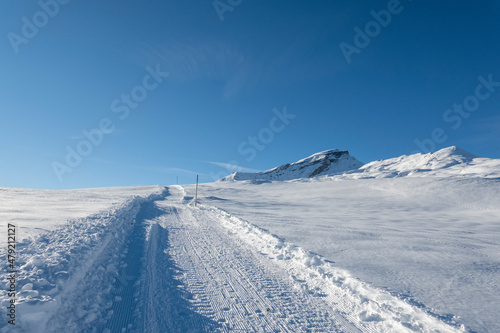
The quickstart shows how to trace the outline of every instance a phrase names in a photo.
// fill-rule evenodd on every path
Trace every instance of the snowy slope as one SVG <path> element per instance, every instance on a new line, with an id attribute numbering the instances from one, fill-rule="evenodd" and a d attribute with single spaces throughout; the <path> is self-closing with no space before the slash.
<path id="1" fill-rule="evenodd" d="M 444 317 L 426 308 L 363 281 L 324 257 L 279 237 L 213 205 L 202 204 L 194 208 L 192 196 L 179 186 L 158 189 L 147 196 L 133 198 L 88 217 L 62 224 L 33 238 L 17 242 L 17 332 L 220 332 L 239 331 L 254 332 L 465 332 L 459 318 Z M 0 295 L 3 318 L 9 300 L 4 289 Z M 12 327 L 0 320 L 0 332 L 11 332 Z M 5 260 L 5 252 L 0 252 L 0 259 Z M 292 207 L 282 206 L 285 212 Z M 220 201 L 212 197 L 216 205 Z"/>
<path id="2" fill-rule="evenodd" d="M 500 181 L 496 179 L 427 177 L 412 178 L 408 177 L 348 180 L 342 180 L 335 177 L 267 183 L 256 185 L 251 182 L 220 182 L 201 185 L 198 194 L 202 203 L 216 206 L 280 237 L 286 241 L 318 254 L 360 279 L 434 313 L 444 320 L 455 319 L 476 332 L 500 332 L 500 324 L 498 320 L 500 273 L 500 211 L 498 203 L 500 196 Z M 191 195 L 194 189 L 190 186 L 185 189 Z"/>
<path id="3" fill-rule="evenodd" d="M 42 190 L 7 188 L 0 188 L 0 228 L 5 231 L 9 222 L 19 227 L 16 235 L 18 240 L 35 237 L 41 233 L 53 230 L 71 220 L 75 220 L 89 216 L 123 203 L 134 196 L 140 196 L 145 197 L 151 194 L 162 192 L 162 186 L 139 186 L 141 187 L 118 188 L 104 188 L 69 190 L 56 191 L 52 190 Z M 0 246 L 5 247 L 7 239 L 3 236 L 0 240 Z"/>
<path id="4" fill-rule="evenodd" d="M 482 159 L 453 146 L 433 154 L 419 154 L 370 163 L 355 170 L 350 169 L 358 161 L 339 151 L 326 151 L 268 173 L 246 181 L 225 181 L 200 185 L 198 206 L 193 206 L 194 186 L 168 186 L 52 191 L 16 189 L 0 189 L 0 216 L 3 230 L 10 223 L 16 226 L 16 332 L 230 332 L 499 332 L 500 326 L 498 319 L 500 274 L 500 224 L 498 160 Z M 12 332 L 6 314 L 9 302 L 8 285 L 0 291 L 0 332 Z M 4 236 L 0 260 L 7 264 L 7 248 Z M 0 275 L 6 276 L 6 264 L 0 266 Z"/>
<path id="5" fill-rule="evenodd" d="M 266 171 L 254 173 L 246 173 L 236 172 L 221 179 L 221 181 L 242 181 L 249 180 L 282 181 L 297 179 L 304 179 L 323 176 L 341 179 L 382 178 L 405 177 L 422 177 L 435 176 L 439 177 L 462 176 L 485 178 L 500 178 L 500 159 L 481 158 L 455 146 L 451 146 L 440 150 L 434 153 L 405 155 L 399 157 L 371 162 L 364 165 L 353 157 L 347 151 L 331 150 L 318 153 L 294 163 L 283 165 Z"/>
<path id="6" fill-rule="evenodd" d="M 334 149 L 314 154 L 308 157 L 294 163 L 282 165 L 266 171 L 255 173 L 249 173 L 235 172 L 228 176 L 221 179 L 221 181 L 246 180 L 263 180 L 267 181 L 282 180 L 288 180 L 300 178 L 307 178 L 326 175 L 331 175 L 359 168 L 363 164 L 350 155 L 348 151 L 341 151 Z"/>
<path id="7" fill-rule="evenodd" d="M 455 146 L 442 149 L 434 153 L 423 154 L 419 153 L 412 155 L 404 155 L 400 157 L 377 161 L 372 162 L 364 165 L 360 168 L 342 176 L 348 178 L 380 178 L 401 177 L 405 176 L 416 177 L 439 176 L 439 177 L 460 176 L 467 176 L 485 178 L 500 178 L 500 159 L 481 158 Z"/>

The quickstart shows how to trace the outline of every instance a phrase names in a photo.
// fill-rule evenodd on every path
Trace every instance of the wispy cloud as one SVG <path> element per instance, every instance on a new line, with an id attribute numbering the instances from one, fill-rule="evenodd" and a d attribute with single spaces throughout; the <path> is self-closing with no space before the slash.
<path id="1" fill-rule="evenodd" d="M 86 159 L 89 161 L 93 161 L 93 162 L 109 164 L 113 162 L 112 161 L 107 159 L 99 158 L 92 158 L 90 157 Z"/>
<path id="2" fill-rule="evenodd" d="M 208 163 L 224 168 L 229 171 L 247 172 L 251 173 L 260 172 L 260 170 L 253 169 L 244 167 L 241 166 L 228 163 L 215 162 L 211 161 L 205 161 Z"/>
<path id="3" fill-rule="evenodd" d="M 339 10 L 337 16 L 328 22 L 328 29 L 322 29 L 326 24 L 316 28 L 316 32 L 312 39 L 310 31 L 298 31 L 293 36 L 281 41 L 263 39 L 266 44 L 254 45 L 253 49 L 251 43 L 232 43 L 215 38 L 209 39 L 185 39 L 181 41 L 171 39 L 164 41 L 162 45 L 154 45 L 148 44 L 142 47 L 140 60 L 136 59 L 139 55 L 132 56 L 142 64 L 147 63 L 160 63 L 171 74 L 169 78 L 173 80 L 188 81 L 203 78 L 213 78 L 224 83 L 222 95 L 225 99 L 233 98 L 248 89 L 252 89 L 263 84 L 287 84 L 291 82 L 322 77 L 330 77 L 347 68 L 345 62 L 335 43 L 331 43 L 332 33 L 337 27 L 342 26 L 346 19 L 344 10 Z M 272 42 L 273 48 L 265 47 Z M 324 67 L 324 63 L 333 65 Z"/>
<path id="4" fill-rule="evenodd" d="M 57 159 L 64 159 L 65 157 L 65 155 L 63 154 L 45 153 L 42 153 L 43 156 L 52 158 Z"/>
<path id="5" fill-rule="evenodd" d="M 127 132 L 123 129 L 121 129 L 115 128 L 113 131 L 105 134 L 106 136 L 111 135 L 118 135 L 126 133 Z M 69 136 L 68 139 L 73 140 L 88 140 L 82 135 L 76 135 L 72 136 Z"/>
<path id="6" fill-rule="evenodd" d="M 472 139 L 472 140 L 477 143 L 500 142 L 500 116 L 489 117 L 480 119 L 475 122 L 474 127 L 478 132 Z"/>
<path id="7" fill-rule="evenodd" d="M 165 68 L 171 74 L 171 78 L 183 81 L 187 81 L 200 78 L 209 78 L 220 79 L 224 81 L 224 86 L 222 94 L 224 98 L 228 99 L 236 95 L 247 86 L 249 82 L 254 81 L 254 77 L 257 73 L 256 66 L 252 61 L 241 53 L 234 47 L 224 42 L 212 40 L 210 41 L 200 41 L 184 43 L 169 41 L 164 47 L 157 47 L 149 46 L 145 48 L 144 53 L 155 62 L 163 63 Z"/>
<path id="8" fill-rule="evenodd" d="M 499 131 L 500 127 L 500 115 L 496 116 L 494 116 L 480 119 L 476 121 L 475 127 L 480 130 L 492 130 Z"/>
<path id="9" fill-rule="evenodd" d="M 147 171 L 156 172 L 154 173 L 173 174 L 179 174 L 198 175 L 202 175 L 202 173 L 186 169 L 174 167 L 153 166 L 136 166 L 136 168 Z"/>

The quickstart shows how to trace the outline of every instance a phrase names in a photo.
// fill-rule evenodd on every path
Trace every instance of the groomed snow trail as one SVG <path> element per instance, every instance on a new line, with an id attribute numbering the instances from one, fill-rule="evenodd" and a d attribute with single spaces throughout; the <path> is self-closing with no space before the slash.
<path id="1" fill-rule="evenodd" d="M 46 248 L 47 256 L 56 266 L 44 266 L 40 260 L 34 265 L 29 262 L 23 268 L 30 288 L 36 284 L 39 294 L 23 287 L 24 293 L 34 296 L 20 306 L 20 332 L 249 332 L 462 332 L 466 329 L 448 325 L 422 310 L 356 279 L 320 256 L 288 243 L 260 228 L 214 207 L 201 205 L 196 208 L 181 186 L 172 186 L 146 198 L 134 198 L 115 210 L 69 224 L 33 242 L 22 257 L 27 257 Z M 37 287 L 45 281 L 44 275 L 52 281 L 55 287 L 45 290 Z M 67 262 L 61 262 L 60 253 L 69 252 L 79 254 L 74 258 L 68 255 Z M 4 326 L 0 330 L 7 333 L 9 328 Z M 45 275 L 47 269 L 56 273 Z"/>
<path id="2" fill-rule="evenodd" d="M 461 332 L 465 329 L 450 326 L 419 309 L 382 291 L 377 290 L 336 268 L 319 256 L 287 243 L 263 230 L 213 207 L 203 206 L 193 207 L 191 197 L 187 197 L 181 186 L 172 186 L 165 200 L 155 202 L 159 212 L 155 218 L 146 221 L 150 226 L 148 230 L 146 257 L 149 264 L 145 270 L 143 287 L 144 303 L 140 306 L 143 310 L 143 331 L 156 332 L 164 331 L 195 332 L 440 332 Z"/>
<path id="3" fill-rule="evenodd" d="M 179 287 L 187 292 L 193 310 L 212 321 L 211 330 L 229 332 L 341 332 L 345 331 L 358 332 L 354 327 L 343 329 L 336 317 L 335 311 L 323 300 L 298 290 L 283 270 L 236 238 L 231 236 L 228 231 L 212 216 L 206 212 L 177 203 L 173 199 L 156 203 L 166 213 L 156 219 L 159 227 L 168 230 L 169 246 L 162 249 L 155 244 L 167 244 L 161 237 L 158 226 L 153 225 L 150 236 L 151 249 L 155 248 L 150 255 L 154 256 L 164 251 L 177 264 Z M 148 293 L 149 300 L 146 304 L 145 331 L 159 331 L 163 328 L 178 329 L 192 321 L 188 317 L 184 323 L 177 323 L 181 327 L 170 327 L 173 323 L 162 311 L 158 311 L 158 304 L 164 296 L 155 287 Z M 163 274 L 152 274 L 149 279 L 148 286 L 161 285 Z M 166 267 L 156 266 L 156 270 L 163 271 Z M 189 327 L 194 332 L 197 327 Z M 168 236 L 163 231 L 163 237 Z"/>

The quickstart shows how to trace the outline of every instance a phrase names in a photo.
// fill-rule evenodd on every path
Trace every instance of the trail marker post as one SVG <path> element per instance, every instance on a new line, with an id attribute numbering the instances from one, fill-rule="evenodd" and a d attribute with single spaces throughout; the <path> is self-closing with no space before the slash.
<path id="1" fill-rule="evenodd" d="M 196 183 L 195 198 L 195 206 L 197 206 L 197 200 L 198 184 L 198 176 L 197 174 Z"/>

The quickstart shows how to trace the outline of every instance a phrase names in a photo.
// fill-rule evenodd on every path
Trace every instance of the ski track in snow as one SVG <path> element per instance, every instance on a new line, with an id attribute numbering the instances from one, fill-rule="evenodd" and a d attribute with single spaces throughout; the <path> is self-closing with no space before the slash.
<path id="1" fill-rule="evenodd" d="M 200 205 L 194 208 L 181 186 L 171 186 L 162 194 L 133 200 L 108 216 L 90 218 L 79 222 L 83 225 L 76 229 L 74 225 L 56 230 L 52 242 L 43 237 L 32 242 L 30 247 L 23 245 L 27 255 L 39 246 L 63 248 L 68 238 L 57 238 L 80 229 L 83 250 L 75 263 L 68 256 L 65 267 L 56 264 L 48 276 L 44 273 L 50 266 L 35 262 L 27 263 L 24 285 L 37 280 L 39 292 L 30 292 L 30 288 L 25 288 L 26 301 L 19 306 L 18 331 L 67 332 L 335 332 L 465 332 L 464 328 L 451 326 L 415 307 L 383 291 L 373 288 L 335 267 L 318 255 L 287 243 L 266 231 L 214 207 Z M 8 332 L 10 327 L 0 326 L 0 332 Z M 51 283 L 51 287 L 41 288 L 44 284 Z"/>

